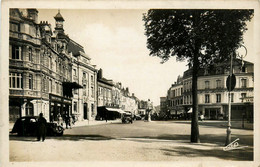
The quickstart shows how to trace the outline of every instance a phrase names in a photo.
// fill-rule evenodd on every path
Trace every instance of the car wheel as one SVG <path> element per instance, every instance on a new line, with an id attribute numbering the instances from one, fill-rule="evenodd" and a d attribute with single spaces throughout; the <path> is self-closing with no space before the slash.
<path id="1" fill-rule="evenodd" d="M 62 136 L 63 134 L 63 128 L 59 126 L 56 128 L 56 133 L 58 136 Z"/>

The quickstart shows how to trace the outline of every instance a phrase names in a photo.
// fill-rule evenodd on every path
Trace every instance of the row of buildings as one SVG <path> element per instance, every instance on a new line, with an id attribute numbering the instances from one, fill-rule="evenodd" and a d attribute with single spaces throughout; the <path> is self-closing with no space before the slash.
<path id="1" fill-rule="evenodd" d="M 228 108 L 229 92 L 226 86 L 226 81 L 229 75 L 230 71 L 230 64 L 224 63 L 216 64 L 204 69 L 200 69 L 198 73 L 198 108 L 199 114 L 203 114 L 206 119 L 223 119 L 227 118 L 228 114 Z M 231 119 L 241 119 L 246 118 L 251 121 L 253 120 L 253 101 L 254 93 L 253 95 L 254 83 L 254 65 L 253 63 L 236 58 L 233 63 L 233 73 L 236 77 L 236 85 L 233 91 L 231 91 L 231 103 L 232 107 L 231 112 Z M 178 76 L 177 81 L 173 84 L 171 86 L 167 92 L 167 97 L 160 97 L 160 103 L 161 107 L 160 109 L 160 113 L 162 117 L 170 118 L 175 117 L 173 118 L 185 119 L 190 118 L 190 114 L 192 113 L 192 67 L 184 72 L 182 76 Z"/>
<path id="2" fill-rule="evenodd" d="M 110 80 L 103 77 L 102 69 L 97 70 L 96 66 L 91 64 L 91 58 L 85 53 L 84 48 L 65 33 L 63 26 L 65 20 L 59 11 L 55 17 L 55 26 L 54 31 L 48 21 L 42 21 L 38 22 L 38 9 L 10 9 L 9 50 L 9 121 L 13 121 L 22 116 L 27 116 L 31 115 L 36 116 L 43 112 L 45 118 L 49 121 L 56 121 L 58 114 L 64 115 L 73 115 L 79 120 L 94 120 L 100 115 L 102 120 L 102 112 L 113 112 L 118 114 L 112 114 L 113 119 L 126 111 L 135 114 L 144 114 L 147 107 L 147 101 L 139 100 L 134 94 L 130 94 L 129 88 L 124 88 L 121 83 Z"/>

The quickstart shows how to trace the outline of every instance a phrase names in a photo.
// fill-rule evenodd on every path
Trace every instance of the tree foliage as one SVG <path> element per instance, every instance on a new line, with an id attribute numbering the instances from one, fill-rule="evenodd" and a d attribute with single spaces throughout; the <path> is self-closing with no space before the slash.
<path id="1" fill-rule="evenodd" d="M 161 58 L 163 62 L 167 61 L 172 56 L 176 56 L 177 60 L 182 60 L 187 59 L 189 63 L 193 64 L 193 57 L 196 52 L 196 45 L 198 48 L 198 57 L 200 66 L 203 67 L 216 62 L 225 61 L 232 52 L 238 48 L 243 42 L 243 33 L 247 30 L 246 25 L 246 21 L 250 21 L 253 16 L 253 10 L 187 10 L 153 9 L 144 14 L 143 19 L 145 23 L 145 34 L 147 37 L 147 46 L 150 51 L 150 56 L 157 56 Z"/>
<path id="2" fill-rule="evenodd" d="M 253 16 L 253 10 L 181 10 L 159 9 L 150 9 L 147 14 L 144 14 L 143 19 L 145 23 L 145 34 L 147 37 L 147 46 L 150 51 L 150 56 L 157 56 L 161 58 L 163 63 L 173 56 L 176 56 L 177 60 L 182 60 L 187 59 L 192 68 L 192 106 L 193 110 L 191 126 L 191 142 L 200 142 L 199 136 L 198 119 L 197 79 L 198 75 L 198 69 L 210 66 L 215 63 L 230 61 L 230 55 L 243 44 L 243 33 L 247 30 L 246 26 L 246 22 L 251 20 Z"/>

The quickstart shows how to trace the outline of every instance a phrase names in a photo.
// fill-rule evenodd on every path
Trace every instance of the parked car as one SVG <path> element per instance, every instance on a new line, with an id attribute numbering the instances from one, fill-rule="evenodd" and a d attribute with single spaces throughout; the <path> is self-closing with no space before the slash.
<path id="1" fill-rule="evenodd" d="M 38 117 L 34 116 L 25 116 L 16 120 L 16 121 L 11 132 L 9 133 L 17 133 L 17 135 L 22 136 L 36 136 L 37 134 L 37 123 Z M 64 131 L 64 128 L 56 123 L 53 123 L 47 122 L 47 130 L 46 135 L 49 136 L 62 136 Z"/>
<path id="2" fill-rule="evenodd" d="M 133 123 L 133 119 L 131 114 L 127 113 L 125 113 L 124 115 L 123 113 L 122 122 L 123 123 Z"/>

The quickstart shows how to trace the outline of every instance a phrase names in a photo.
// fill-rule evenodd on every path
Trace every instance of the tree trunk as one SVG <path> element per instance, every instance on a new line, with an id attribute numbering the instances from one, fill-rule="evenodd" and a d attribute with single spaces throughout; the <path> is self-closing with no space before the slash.
<path id="1" fill-rule="evenodd" d="M 197 49 L 195 49 L 195 53 L 193 59 L 193 63 L 192 80 L 192 108 L 193 110 L 192 114 L 191 131 L 190 141 L 195 143 L 199 143 L 200 141 L 199 135 L 198 118 L 198 105 L 197 88 L 198 70 L 199 61 L 198 60 L 198 53 Z"/>

